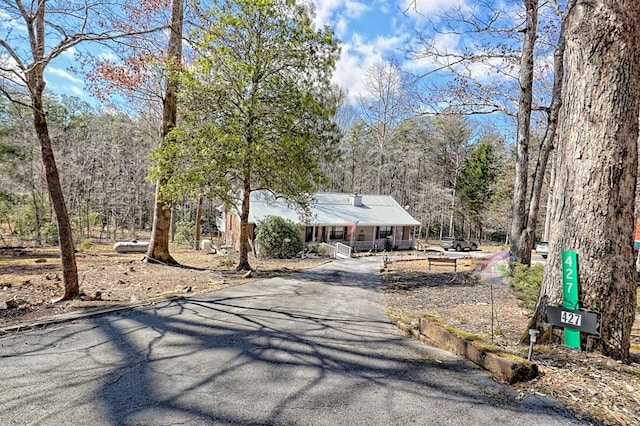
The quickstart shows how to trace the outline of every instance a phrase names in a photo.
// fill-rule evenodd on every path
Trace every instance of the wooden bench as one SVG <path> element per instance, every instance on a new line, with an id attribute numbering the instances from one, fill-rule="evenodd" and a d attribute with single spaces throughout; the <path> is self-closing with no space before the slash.
<path id="1" fill-rule="evenodd" d="M 432 264 L 436 266 L 439 265 L 449 266 L 453 266 L 454 272 L 457 272 L 457 260 L 456 258 L 444 257 L 429 257 L 427 258 L 428 262 L 428 266 L 430 271 L 431 269 Z"/>

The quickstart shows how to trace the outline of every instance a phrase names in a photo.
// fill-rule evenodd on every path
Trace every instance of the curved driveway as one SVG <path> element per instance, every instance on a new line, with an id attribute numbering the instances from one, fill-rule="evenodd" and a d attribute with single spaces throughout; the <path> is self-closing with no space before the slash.
<path id="1" fill-rule="evenodd" d="M 47 327 L 0 338 L 0 417 L 2 424 L 91 425 L 151 424 L 226 425 L 467 425 L 579 424 L 575 420 L 539 400 L 516 401 L 509 391 L 463 359 L 408 339 L 399 333 L 386 316 L 375 271 L 381 259 L 363 258 L 333 262 L 301 273 L 238 286 L 191 298 Z"/>

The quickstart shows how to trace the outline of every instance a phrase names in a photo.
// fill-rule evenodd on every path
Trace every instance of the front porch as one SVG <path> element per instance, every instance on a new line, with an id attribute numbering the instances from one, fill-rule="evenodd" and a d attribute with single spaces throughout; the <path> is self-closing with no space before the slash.
<path id="1" fill-rule="evenodd" d="M 356 252 L 369 251 L 384 251 L 385 247 L 386 239 L 377 239 L 369 241 L 355 241 L 350 245 Z M 415 247 L 415 242 L 412 238 L 408 240 L 391 240 L 391 250 L 413 250 Z"/>
<path id="2" fill-rule="evenodd" d="M 360 227 L 352 225 L 353 226 L 307 226 L 305 229 L 305 245 L 312 243 L 325 243 L 333 245 L 340 243 L 351 247 L 355 252 L 372 251 L 397 250 L 411 250 L 415 248 L 414 230 L 414 226 L 370 226 Z"/>

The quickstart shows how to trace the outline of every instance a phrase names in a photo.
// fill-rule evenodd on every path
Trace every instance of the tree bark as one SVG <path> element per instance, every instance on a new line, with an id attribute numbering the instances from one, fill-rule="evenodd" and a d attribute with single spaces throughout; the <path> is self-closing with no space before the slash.
<path id="1" fill-rule="evenodd" d="M 64 289 L 63 300 L 71 299 L 79 295 L 79 286 L 72 229 L 68 215 L 53 151 L 52 150 L 46 117 L 42 108 L 42 91 L 32 96 L 35 130 L 41 146 L 42 158 L 50 197 L 56 216 L 58 230 Z"/>
<path id="2" fill-rule="evenodd" d="M 154 212 L 154 216 L 152 228 L 152 234 L 146 256 L 148 261 L 163 263 L 174 265 L 179 263 L 170 255 L 169 248 L 169 242 L 171 219 L 171 207 L 169 203 L 164 203 L 160 190 L 162 184 L 160 180 L 156 184 L 156 198 Z"/>
<path id="3" fill-rule="evenodd" d="M 575 5 L 576 0 L 568 0 L 565 10 L 561 15 L 561 28 L 559 38 L 554 53 L 554 81 L 551 102 L 548 112 L 546 130 L 539 148 L 538 158 L 534 168 L 530 190 L 527 191 L 529 160 L 524 161 L 525 156 L 518 156 L 516 167 L 516 181 L 514 187 L 514 207 L 511 233 L 512 253 L 517 261 L 526 265 L 531 265 L 531 253 L 534 243 L 539 211 L 542 188 L 547 170 L 548 161 L 552 151 L 557 132 L 559 112 L 562 105 L 563 79 L 564 73 L 564 55 L 566 47 L 566 41 L 565 37 L 567 21 L 567 15 Z M 519 109 L 518 133 L 520 142 L 520 135 L 526 135 L 526 139 L 522 139 L 526 144 L 527 153 L 529 148 L 531 103 L 520 104 L 528 108 L 528 113 Z M 523 52 L 527 52 L 527 56 L 532 55 L 535 41 L 525 37 L 525 45 Z M 527 14 L 537 14 L 537 0 L 533 6 L 531 0 L 526 0 Z M 528 81 L 530 85 L 527 90 L 532 89 L 532 80 L 528 80 L 529 70 L 520 82 Z M 534 64 L 528 61 L 524 62 L 524 53 L 522 66 Z M 527 129 L 520 129 L 521 124 L 526 124 Z M 549 233 L 545 223 L 545 236 Z M 523 121 L 519 120 L 522 113 Z M 529 24 L 534 25 L 532 20 Z"/>
<path id="4" fill-rule="evenodd" d="M 195 250 L 197 251 L 201 249 L 200 244 L 201 246 L 201 223 L 203 203 L 203 197 L 199 197 L 197 207 L 196 213 L 195 234 Z"/>
<path id="5" fill-rule="evenodd" d="M 517 140 L 514 189 L 512 209 L 512 223 L 511 232 L 512 254 L 518 262 L 529 265 L 531 260 L 532 239 L 527 232 L 527 205 L 529 162 L 529 151 L 534 69 L 533 64 L 535 43 L 537 36 L 538 0 L 525 0 L 526 18 L 526 27 L 524 31 L 524 39 L 520 67 L 520 94 L 517 118 Z"/>
<path id="6" fill-rule="evenodd" d="M 237 267 L 237 271 L 247 271 L 252 270 L 248 260 L 249 247 L 248 238 L 249 233 L 248 230 L 249 224 L 250 196 L 251 192 L 250 177 L 249 173 L 245 173 L 243 189 L 243 196 L 241 208 L 240 223 L 240 242 L 239 263 Z"/>
<path id="7" fill-rule="evenodd" d="M 182 56 L 183 0 L 172 0 L 172 7 L 167 57 L 166 84 L 165 95 L 163 101 L 163 126 L 162 137 L 164 141 L 176 124 L 177 112 L 177 84 L 170 74 L 180 68 Z M 157 261 L 168 264 L 178 264 L 169 253 L 169 237 L 171 226 L 171 203 L 162 194 L 163 179 L 159 179 L 156 186 L 156 197 L 151 238 L 146 256 L 148 260 Z"/>
<path id="8" fill-rule="evenodd" d="M 560 254 L 561 250 L 575 250 L 578 256 L 579 299 L 582 307 L 600 313 L 600 338 L 589 338 L 582 333 L 582 347 L 587 350 L 600 352 L 615 359 L 628 360 L 631 330 L 634 323 L 637 285 L 634 258 L 634 205 L 638 163 L 638 121 L 640 110 L 640 36 L 640 2 L 632 1 L 579 0 L 567 17 L 566 75 L 562 109 L 560 114 L 551 224 L 550 249 L 535 317 L 538 327 L 543 327 L 547 303 L 560 305 L 562 299 Z"/>
<path id="9" fill-rule="evenodd" d="M 38 6 L 34 19 L 35 31 L 29 26 L 34 63 L 26 72 L 27 83 L 32 105 L 34 128 L 39 141 L 49 194 L 56 216 L 58 230 L 64 289 L 63 301 L 79 296 L 79 286 L 72 230 L 66 206 L 55 159 L 51 144 L 49 131 L 45 113 L 43 107 L 43 96 L 45 85 L 43 74 L 45 64 L 43 59 L 45 43 L 45 1 Z"/>

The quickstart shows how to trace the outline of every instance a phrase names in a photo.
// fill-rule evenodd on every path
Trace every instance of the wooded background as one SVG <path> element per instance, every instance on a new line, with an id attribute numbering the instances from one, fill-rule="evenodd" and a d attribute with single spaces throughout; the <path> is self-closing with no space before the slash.
<path id="1" fill-rule="evenodd" d="M 501 136 L 486 126 L 458 115 L 445 115 L 438 118 L 402 116 L 392 122 L 380 123 L 382 116 L 364 116 L 351 106 L 344 105 L 339 116 L 343 133 L 340 145 L 341 159 L 323 167 L 330 182 L 321 191 L 391 195 L 423 224 L 422 237 L 438 238 L 448 235 L 451 217 L 457 234 L 504 243 L 508 229 L 510 210 L 510 193 L 513 180 L 513 154 Z M 48 119 L 56 158 L 76 240 L 90 239 L 113 240 L 134 238 L 150 228 L 154 202 L 154 184 L 146 179 L 150 164 L 150 151 L 159 144 L 159 117 L 131 115 L 112 107 L 96 108 L 73 97 L 48 95 L 47 100 Z M 47 190 L 39 148 L 27 111 L 0 99 L 3 114 L 0 123 L 0 160 L 3 171 L 0 175 L 0 221 L 2 225 L 2 245 L 56 243 L 56 225 Z M 174 236 L 179 240 L 192 240 L 198 199 L 186 199 L 174 204 Z M 202 222 L 204 235 L 215 235 L 215 209 L 220 204 L 215 200 L 206 200 Z M 380 125 L 387 128 L 384 140 L 376 130 Z"/>

